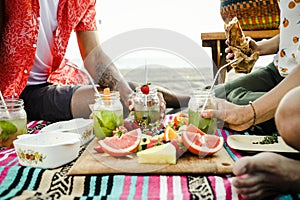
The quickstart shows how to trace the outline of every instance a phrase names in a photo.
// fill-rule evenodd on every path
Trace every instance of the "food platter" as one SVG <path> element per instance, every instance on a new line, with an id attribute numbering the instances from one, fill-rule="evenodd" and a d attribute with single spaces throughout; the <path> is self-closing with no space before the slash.
<path id="1" fill-rule="evenodd" d="M 199 158 L 198 156 L 186 153 L 180 157 L 175 165 L 167 164 L 139 164 L 135 155 L 128 157 L 119 158 L 110 156 L 104 153 L 97 153 L 93 148 L 98 145 L 96 137 L 87 147 L 80 157 L 77 160 L 72 167 L 69 172 L 70 175 L 99 174 L 169 174 L 228 174 L 232 173 L 233 161 L 232 159 L 224 148 L 224 147 L 219 151 L 213 155 L 202 158 Z"/>
<path id="2" fill-rule="evenodd" d="M 72 175 L 93 174 L 185 174 L 228 174 L 232 173 L 233 161 L 223 146 L 224 140 L 218 136 L 214 135 L 210 135 L 205 133 L 192 124 L 187 124 L 186 116 L 180 113 L 172 118 L 169 122 L 165 124 L 163 129 L 149 131 L 148 128 L 142 131 L 140 127 L 135 129 L 126 129 L 126 127 L 120 127 L 113 131 L 112 136 L 108 136 L 102 139 L 96 137 L 90 143 L 68 173 Z"/>
<path id="3" fill-rule="evenodd" d="M 227 142 L 228 146 L 234 149 L 239 150 L 253 152 L 258 152 L 265 151 L 283 153 L 300 153 L 300 152 L 287 145 L 284 141 L 279 135 L 278 138 L 278 143 L 270 144 L 258 144 L 260 143 L 258 142 L 263 140 L 265 136 L 249 135 L 232 135 L 227 138 Z"/>

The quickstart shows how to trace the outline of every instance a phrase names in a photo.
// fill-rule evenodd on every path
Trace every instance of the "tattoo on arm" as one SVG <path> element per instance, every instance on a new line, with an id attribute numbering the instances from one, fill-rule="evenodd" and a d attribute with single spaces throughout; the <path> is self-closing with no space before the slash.
<path id="1" fill-rule="evenodd" d="M 121 76 L 120 73 L 113 64 L 107 65 L 100 60 L 95 67 L 96 67 L 96 80 L 98 83 L 101 89 L 107 88 L 108 87 L 112 90 L 116 90 L 117 86 Z"/>

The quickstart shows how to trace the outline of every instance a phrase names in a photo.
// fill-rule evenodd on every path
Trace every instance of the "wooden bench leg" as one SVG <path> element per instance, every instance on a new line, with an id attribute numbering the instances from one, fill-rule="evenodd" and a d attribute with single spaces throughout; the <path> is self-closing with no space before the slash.
<path id="1" fill-rule="evenodd" d="M 222 65 L 226 64 L 226 56 L 224 52 L 226 47 L 225 42 L 224 40 L 212 40 L 208 41 L 203 41 L 202 46 L 207 47 L 211 47 L 212 52 L 213 68 L 213 76 L 215 77 L 216 74 L 218 70 Z M 219 75 L 217 84 L 218 83 L 222 83 L 225 81 L 226 75 L 226 70 L 223 70 Z"/>

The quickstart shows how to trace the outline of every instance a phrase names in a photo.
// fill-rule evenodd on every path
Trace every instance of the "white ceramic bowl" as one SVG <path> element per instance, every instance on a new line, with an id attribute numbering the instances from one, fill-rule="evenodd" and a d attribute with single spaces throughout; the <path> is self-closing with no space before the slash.
<path id="1" fill-rule="evenodd" d="M 56 168 L 61 166 L 73 160 L 78 157 L 80 148 L 80 142 L 79 135 L 75 133 L 57 132 L 46 132 L 37 134 L 27 135 L 22 135 L 17 138 L 14 142 L 14 147 L 20 164 L 26 166 L 36 167 L 43 168 Z"/>
<path id="2" fill-rule="evenodd" d="M 83 145 L 90 141 L 94 136 L 93 129 L 93 119 L 89 119 L 78 118 L 70 120 L 58 122 L 51 124 L 41 129 L 41 132 L 57 131 L 66 132 L 76 133 L 80 135 L 81 145 Z"/>

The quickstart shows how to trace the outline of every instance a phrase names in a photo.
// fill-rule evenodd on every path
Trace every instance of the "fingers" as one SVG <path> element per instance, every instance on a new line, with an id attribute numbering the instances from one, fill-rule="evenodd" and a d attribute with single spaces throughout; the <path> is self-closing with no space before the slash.
<path id="1" fill-rule="evenodd" d="M 127 101 L 128 105 L 128 110 L 130 111 L 134 111 L 134 104 L 135 92 L 134 94 L 130 95 L 128 99 L 128 103 Z"/>
<path id="2" fill-rule="evenodd" d="M 216 118 L 220 119 L 224 121 L 226 117 L 226 115 L 225 111 L 212 109 L 208 109 L 206 110 L 205 110 L 200 114 L 202 118 Z"/>
<path id="3" fill-rule="evenodd" d="M 237 160 L 233 168 L 233 172 L 236 176 L 240 176 L 246 173 L 247 171 L 247 167 L 252 164 L 250 164 L 252 161 L 251 157 L 242 157 L 241 159 Z"/>
<path id="4" fill-rule="evenodd" d="M 229 53 L 226 55 L 226 59 L 230 59 L 229 60 L 233 59 L 235 55 L 233 54 L 235 53 Z"/>
<path id="5" fill-rule="evenodd" d="M 162 93 L 160 92 L 158 92 L 157 95 L 159 99 L 160 113 L 161 118 L 162 120 L 165 116 L 166 108 L 166 101 L 165 101 Z"/>
<path id="6" fill-rule="evenodd" d="M 266 199 L 267 196 L 269 200 L 271 196 L 275 196 L 277 192 L 271 187 L 267 180 L 271 177 L 267 177 L 266 173 L 262 173 L 258 172 L 250 175 L 246 175 L 242 177 L 236 177 L 232 179 L 232 184 L 234 187 L 237 193 L 241 195 L 244 199 L 250 200 L 253 199 L 257 200 L 262 199 Z M 272 188 L 271 190 L 269 189 Z"/>
<path id="7" fill-rule="evenodd" d="M 226 109 L 225 109 L 227 104 L 226 100 L 217 98 L 215 100 L 216 105 L 216 109 L 208 109 L 204 110 L 201 114 L 201 117 L 206 118 L 217 118 L 222 120 L 225 121 L 226 117 Z"/>
<path id="8" fill-rule="evenodd" d="M 226 54 L 227 52 L 226 59 L 233 59 L 234 58 L 234 54 L 231 48 L 230 47 L 226 47 L 228 48 L 225 48 L 225 52 Z"/>
<path id="9" fill-rule="evenodd" d="M 269 169 L 272 168 L 272 163 L 273 165 L 274 160 L 273 160 L 275 157 L 279 159 L 278 155 L 273 153 L 267 152 L 263 152 L 250 157 L 244 157 L 236 161 L 236 162 L 233 168 L 233 173 L 238 176 L 247 173 L 247 174 L 261 172 L 265 172 L 269 173 L 273 170 Z"/>
<path id="10" fill-rule="evenodd" d="M 232 52 L 231 48 L 230 47 L 226 47 L 228 48 L 225 48 L 225 53 L 228 53 Z"/>

